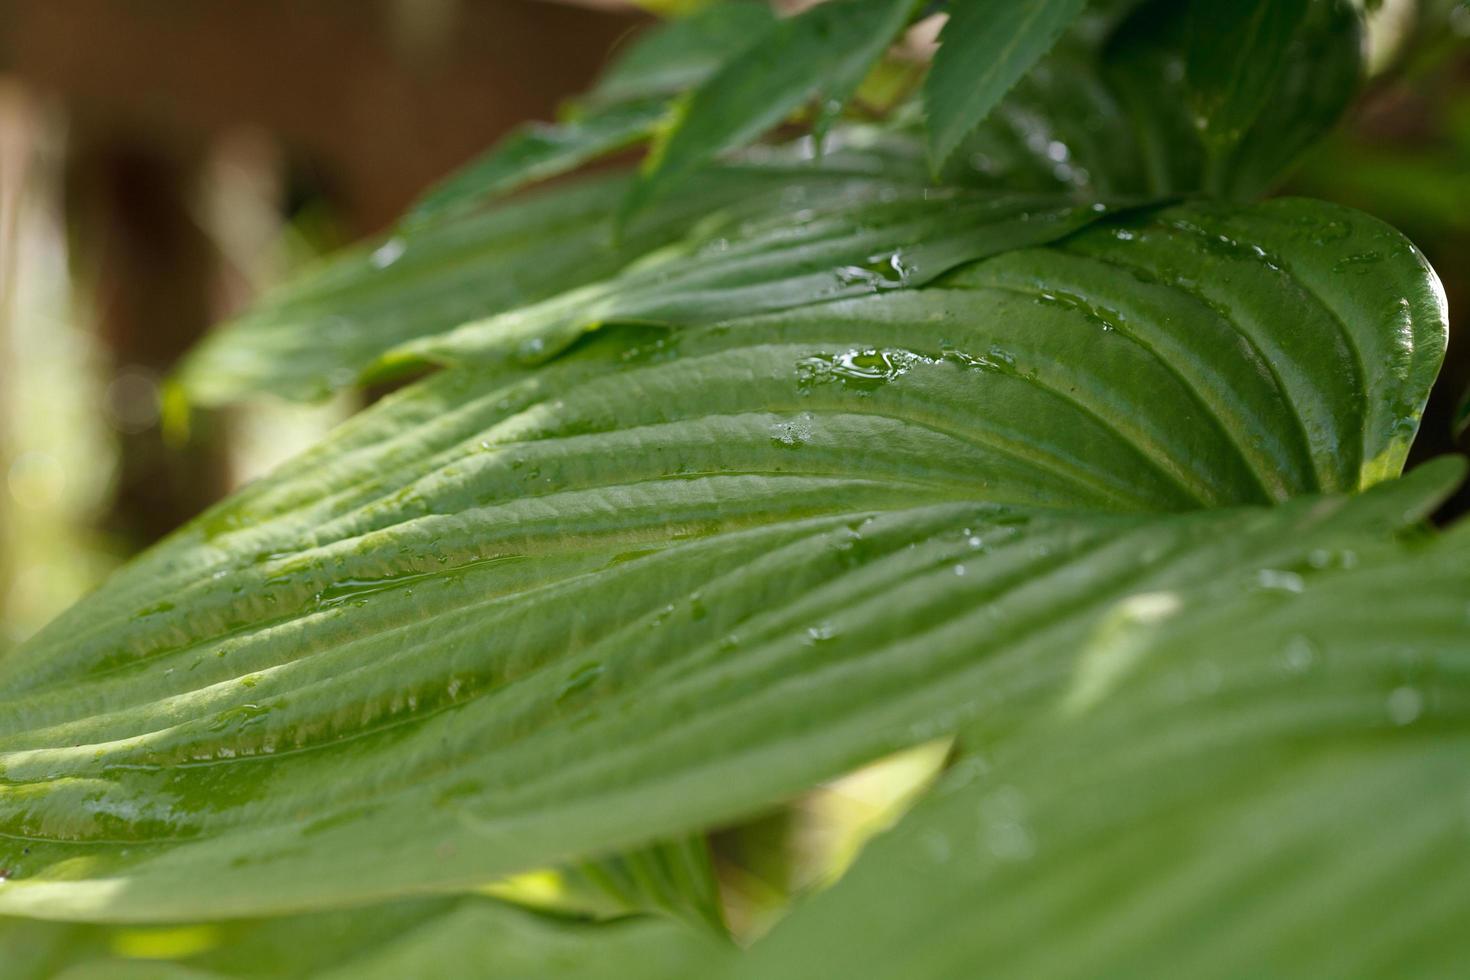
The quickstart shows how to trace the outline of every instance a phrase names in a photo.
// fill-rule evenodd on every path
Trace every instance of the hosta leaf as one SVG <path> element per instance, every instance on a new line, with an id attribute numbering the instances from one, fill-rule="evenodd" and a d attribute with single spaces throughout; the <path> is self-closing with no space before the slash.
<path id="1" fill-rule="evenodd" d="M 1466 846 L 1467 753 L 1470 749 L 1469 527 L 1437 540 L 1407 543 L 1396 555 L 1355 564 L 1342 551 L 1339 571 L 1253 592 L 1171 590 L 1134 597 L 1130 616 L 1097 633 L 1079 655 L 1065 691 L 1028 731 L 997 742 L 972 738 L 977 754 L 893 833 L 875 843 L 843 882 L 789 919 L 737 974 L 763 980 L 829 975 L 924 980 L 984 973 L 1043 978 L 1110 976 L 1450 976 L 1467 951 L 1462 924 L 1470 909 L 1470 852 Z"/>
<path id="2" fill-rule="evenodd" d="M 550 976 L 572 980 L 622 980 L 635 976 L 675 976 L 697 964 L 704 965 L 720 956 L 720 947 L 712 941 L 666 923 L 644 920 L 603 923 L 562 921 L 521 912 L 481 897 L 409 900 L 367 908 L 283 918 L 135 927 L 0 921 L 0 962 L 4 962 L 6 980 L 175 980 L 441 980 L 452 977 L 485 977 L 497 980 L 538 980 Z"/>
<path id="3" fill-rule="evenodd" d="M 618 56 L 586 98 L 595 105 L 641 100 L 654 96 L 671 97 L 708 79 L 725 61 L 748 48 L 776 23 L 771 6 L 761 0 L 718 0 L 689 15 L 666 22 L 640 35 Z"/>
<path id="4" fill-rule="evenodd" d="M 923 285 L 961 264 L 999 252 L 1049 242 L 1100 218 L 1107 207 L 1040 198 L 854 180 L 830 189 L 838 194 L 806 195 L 801 210 L 742 225 L 690 252 L 672 250 L 653 256 L 609 280 L 405 345 L 385 355 L 385 366 L 426 361 L 450 364 L 509 357 L 531 364 L 559 352 L 588 331 L 608 322 L 696 324 Z"/>
<path id="5" fill-rule="evenodd" d="M 1240 211 L 1196 204 L 1094 227 L 1055 245 L 995 256 L 931 285 L 700 327 L 603 331 L 537 371 L 471 365 L 424 380 L 355 419 L 324 444 L 146 555 L 0 666 L 0 912 L 132 920 L 251 915 L 476 885 L 508 872 L 575 861 L 739 818 L 856 765 L 980 719 L 1000 731 L 1057 689 L 1075 646 L 1132 594 L 1220 581 L 1289 586 L 1346 540 L 1366 564 L 1387 529 L 1418 518 L 1444 488 L 1444 469 L 1352 501 L 1302 498 L 1278 507 L 1159 517 L 1157 511 L 1278 499 L 1311 490 L 1355 490 L 1395 473 L 1443 347 L 1444 325 L 1431 274 L 1404 240 L 1370 219 L 1325 205 L 1283 200 Z"/>
<path id="6" fill-rule="evenodd" d="M 1186 76 L 1196 124 L 1211 147 L 1228 146 L 1238 141 L 1259 115 L 1285 65 L 1288 48 L 1307 15 L 1312 0 L 1245 0 L 1235 3 L 1191 3 L 1186 63 Z"/>
<path id="7" fill-rule="evenodd" d="M 911 18 L 918 0 L 827 0 L 796 15 L 777 22 L 680 102 L 668 133 L 657 141 L 641 177 L 624 204 L 624 217 L 640 211 L 708 163 L 714 156 L 757 138 L 814 99 L 828 117 L 849 98 L 873 64 Z"/>
<path id="8" fill-rule="evenodd" d="M 1223 197 L 1252 199 L 1271 186 L 1291 164 L 1339 118 L 1357 89 L 1362 59 L 1361 19 L 1349 0 L 1309 0 L 1302 20 L 1288 40 L 1278 70 L 1250 75 L 1252 99 L 1265 88 L 1264 104 L 1234 144 L 1209 153 L 1189 108 L 1179 92 L 1186 76 L 1192 17 L 1206 18 L 1237 9 L 1236 4 L 1147 0 L 1122 18 L 1091 14 L 1013 89 L 957 154 L 946 176 L 1035 190 L 1067 188 L 1089 195 L 1196 193 L 1204 189 Z"/>
<path id="9" fill-rule="evenodd" d="M 532 122 L 515 130 L 482 157 L 454 173 L 419 200 L 404 219 L 406 227 L 466 210 L 532 182 L 567 172 L 587 162 L 649 138 L 668 111 L 667 99 L 653 98 L 585 110 L 566 121 L 552 125 Z"/>
<path id="10" fill-rule="evenodd" d="M 573 107 L 569 118 L 556 125 L 533 123 L 519 128 L 474 162 L 456 172 L 418 201 L 403 220 L 406 227 L 473 208 L 530 182 L 565 173 L 589 161 L 650 138 L 669 111 L 671 98 L 690 85 L 698 84 L 775 22 L 772 12 L 765 3 L 733 0 L 713 4 L 691 15 L 656 27 L 639 36 L 611 65 L 592 90 Z"/>
<path id="11" fill-rule="evenodd" d="M 931 157 L 940 166 L 1024 73 L 1055 44 L 1059 36 L 1085 5 L 1085 0 L 955 0 L 940 38 L 941 43 L 925 86 L 924 99 Z"/>
<path id="12" fill-rule="evenodd" d="M 956 264 L 1004 249 L 1049 241 L 1099 217 L 1102 212 L 1055 199 L 933 188 L 880 147 L 835 154 L 822 169 L 791 166 L 778 159 L 708 172 L 697 186 L 659 203 L 617 247 L 610 246 L 608 219 L 622 180 L 597 180 L 477 215 L 402 233 L 375 249 L 343 256 L 292 289 L 281 292 L 193 352 L 178 379 L 193 400 L 210 405 L 260 390 L 310 398 L 383 370 L 382 355 L 395 347 L 477 321 L 450 341 L 411 342 L 388 362 L 452 355 L 457 345 L 496 346 L 534 360 L 561 347 L 593 322 L 611 317 L 657 318 L 697 311 L 704 320 L 927 281 Z"/>
<path id="13" fill-rule="evenodd" d="M 682 241 L 687 249 L 718 236 L 726 226 L 790 211 L 791 202 L 809 194 L 818 202 L 853 194 L 853 184 L 879 195 L 885 187 L 911 186 L 919 176 L 872 177 L 871 171 L 887 168 L 888 159 L 856 151 L 818 171 L 777 160 L 708 172 L 696 187 L 674 194 L 657 205 L 615 245 L 611 241 L 610 218 L 628 182 L 622 176 L 598 178 L 512 202 L 489 211 L 414 227 L 369 247 L 344 253 L 266 298 L 260 305 L 218 332 L 188 356 L 178 380 L 193 400 L 213 405 L 263 391 L 296 398 L 317 398 L 354 382 L 384 351 L 413 338 L 444 331 L 461 323 L 537 301 L 611 275 L 651 251 Z"/>

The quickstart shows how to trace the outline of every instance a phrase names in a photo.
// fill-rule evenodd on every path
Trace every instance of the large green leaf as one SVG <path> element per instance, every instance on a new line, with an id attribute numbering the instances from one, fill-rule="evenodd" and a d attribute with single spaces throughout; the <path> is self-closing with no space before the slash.
<path id="1" fill-rule="evenodd" d="M 0 911 L 40 916 L 140 920 L 252 915 L 478 885 L 501 873 L 577 860 L 737 819 L 858 764 L 981 718 L 998 729 L 1025 718 L 1064 677 L 1072 650 L 1131 595 L 1248 574 L 1279 585 L 1347 538 L 1366 562 L 1386 529 L 1416 518 L 1444 487 L 1443 470 L 1346 504 L 1340 497 L 1164 517 L 1156 513 L 1360 489 L 1396 473 L 1443 348 L 1445 322 L 1432 274 L 1402 238 L 1363 215 L 1306 201 L 1279 201 L 1244 210 L 1194 204 L 1098 225 L 1055 245 L 994 256 L 922 289 L 886 292 L 701 327 L 604 330 L 538 370 L 469 365 L 426 379 L 356 418 L 320 447 L 173 537 L 0 664 Z"/>
<path id="2" fill-rule="evenodd" d="M 533 364 L 561 351 L 589 330 L 610 322 L 697 324 L 924 285 L 961 264 L 1001 252 L 1049 242 L 1100 218 L 1107 210 L 1104 204 L 1082 205 L 1056 199 L 850 180 L 822 199 L 808 194 L 801 210 L 747 223 L 692 250 L 666 250 L 605 281 L 405 345 L 384 355 L 385 366 L 426 361 L 450 364 L 509 357 Z"/>
<path id="3" fill-rule="evenodd" d="M 846 101 L 918 7 L 918 0 L 828 0 L 791 17 L 778 21 L 682 100 L 668 130 L 656 143 L 640 179 L 625 202 L 624 217 L 633 215 L 697 172 L 719 154 L 754 140 L 807 104 L 816 100 L 824 117 L 830 118 Z"/>
<path id="4" fill-rule="evenodd" d="M 1250 65 L 1242 89 L 1225 92 L 1225 75 L 1242 49 L 1241 40 L 1220 37 L 1215 52 L 1222 64 L 1204 68 L 1198 51 L 1209 43 L 1201 34 L 1209 18 L 1232 17 L 1240 4 L 1149 0 L 1112 4 L 1084 17 L 1076 30 L 1016 86 L 961 149 L 946 173 L 949 178 L 1037 190 L 1067 188 L 1086 195 L 1209 193 L 1244 200 L 1261 194 L 1342 115 L 1357 88 L 1362 60 L 1361 18 L 1350 0 L 1308 0 L 1305 13 L 1287 37 L 1276 31 L 1271 38 L 1286 48 L 1273 65 Z M 1191 54 L 1191 27 L 1195 29 L 1196 77 L 1205 74 L 1222 85 L 1202 95 L 1215 113 L 1228 104 L 1230 140 L 1214 140 L 1211 153 L 1183 91 Z"/>
<path id="5" fill-rule="evenodd" d="M 1468 949 L 1462 923 L 1470 912 L 1470 848 L 1466 847 L 1470 736 L 1469 526 L 1435 540 L 1406 542 L 1392 557 L 1363 560 L 1351 550 L 1322 555 L 1320 563 L 1339 566 L 1252 590 L 1230 581 L 1136 595 L 1081 648 L 1063 691 L 1026 731 L 998 741 L 982 730 L 970 735 L 971 758 L 895 832 L 873 845 L 847 879 L 789 919 L 737 974 L 763 980 L 833 976 L 925 980 L 977 974 L 1047 978 L 1112 976 L 1303 977 L 1453 976 Z"/>
<path id="6" fill-rule="evenodd" d="M 958 263 L 1020 245 L 1046 242 L 1100 215 L 1061 200 L 929 187 L 920 169 L 880 146 L 836 153 L 820 169 L 790 164 L 783 156 L 707 172 L 697 185 L 660 202 L 614 247 L 608 221 L 626 181 L 605 177 L 473 215 L 413 227 L 377 246 L 337 258 L 217 333 L 188 358 L 178 380 L 192 400 L 211 405 L 263 390 L 295 397 L 317 397 L 381 369 L 385 351 L 487 317 L 506 327 L 504 347 L 527 345 L 530 359 L 556 348 L 539 330 L 576 336 L 590 317 L 663 315 L 702 307 L 705 319 L 925 281 Z"/>
<path id="7" fill-rule="evenodd" d="M 931 155 L 937 166 L 943 163 L 1025 72 L 1048 51 L 1085 4 L 1085 0 L 955 0 L 940 37 L 941 44 L 926 82 L 924 98 Z"/>

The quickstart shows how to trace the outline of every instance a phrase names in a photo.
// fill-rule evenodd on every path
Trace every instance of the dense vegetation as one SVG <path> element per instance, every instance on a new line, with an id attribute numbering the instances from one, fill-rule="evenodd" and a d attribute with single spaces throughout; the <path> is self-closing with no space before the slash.
<path id="1" fill-rule="evenodd" d="M 1470 528 L 1425 523 L 1465 469 L 1451 458 L 1400 475 L 1446 346 L 1444 292 L 1415 246 L 1376 218 L 1323 201 L 1262 196 L 1350 104 L 1362 76 L 1363 10 L 1346 0 L 953 0 L 933 63 L 890 46 L 925 10 L 912 0 L 834 0 L 782 19 L 758 3 L 720 3 L 639 37 L 561 124 L 526 128 L 426 196 L 390 237 L 332 259 L 212 337 L 183 367 L 167 408 L 173 418 L 259 390 L 308 399 L 363 381 L 403 384 L 299 459 L 192 522 L 0 663 L 0 970 L 6 977 L 792 977 L 1448 975 L 1463 960 L 1470 802 Z M 730 942 L 710 843 L 820 784 L 896 752 L 936 743 L 944 763 L 933 788 L 829 889 L 800 899 L 767 937 Z M 505 195 L 648 140 L 644 165 Z"/>

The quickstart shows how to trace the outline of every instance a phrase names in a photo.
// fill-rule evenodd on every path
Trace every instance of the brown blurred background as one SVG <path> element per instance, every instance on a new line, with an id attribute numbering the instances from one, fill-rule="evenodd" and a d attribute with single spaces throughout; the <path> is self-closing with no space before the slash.
<path id="1" fill-rule="evenodd" d="M 384 227 L 419 191 L 521 121 L 551 116 L 560 100 L 584 88 L 618 42 L 649 16 L 618 0 L 577 5 L 540 0 L 0 0 L 0 653 L 50 618 L 121 560 L 317 437 L 355 406 L 354 395 L 307 409 L 262 401 L 219 415 L 185 447 L 164 444 L 156 407 L 157 383 L 202 333 L 312 256 Z M 1470 381 L 1464 326 L 1470 295 L 1470 8 L 1460 0 L 1384 0 L 1373 30 L 1373 79 L 1350 120 L 1306 161 L 1286 189 L 1355 205 L 1398 225 L 1424 248 L 1444 278 L 1457 324 L 1455 346 L 1420 439 L 1419 456 L 1451 450 L 1456 402 Z"/>
<path id="2" fill-rule="evenodd" d="M 0 265 L 9 329 L 0 332 L 0 624 L 0 649 L 31 631 L 117 560 L 161 536 L 244 480 L 317 435 L 352 405 L 301 411 L 278 405 L 245 406 L 182 447 L 164 445 L 156 410 L 156 384 L 203 332 L 309 257 L 386 226 L 417 193 L 522 121 L 552 116 L 559 101 L 585 88 L 620 39 L 649 17 L 615 0 L 574 5 L 536 0 L 0 0 Z"/>

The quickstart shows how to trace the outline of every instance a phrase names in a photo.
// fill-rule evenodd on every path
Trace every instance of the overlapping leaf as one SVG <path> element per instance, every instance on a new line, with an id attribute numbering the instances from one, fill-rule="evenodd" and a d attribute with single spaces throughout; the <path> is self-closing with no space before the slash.
<path id="1" fill-rule="evenodd" d="M 682 100 L 668 132 L 658 141 L 622 210 L 626 219 L 696 173 L 719 154 L 753 141 L 802 107 L 815 101 L 829 120 L 858 87 L 869 70 L 906 25 L 918 6 L 918 0 L 828 0 L 772 25 Z"/>
<path id="2" fill-rule="evenodd" d="M 1064 677 L 1074 648 L 1132 594 L 1300 567 L 1347 537 L 1365 557 L 1442 491 L 1443 474 L 1357 500 L 1299 498 L 1275 509 L 1227 509 L 1317 491 L 1357 491 L 1397 472 L 1444 345 L 1443 312 L 1432 275 L 1404 239 L 1363 215 L 1311 202 L 1279 201 L 1244 210 L 1195 205 L 1113 220 L 1050 246 L 997 255 L 921 289 L 877 293 L 707 326 L 603 331 L 539 370 L 467 365 L 423 381 L 354 420 L 325 444 L 169 540 L 0 666 L 0 910 L 40 916 L 142 920 L 250 915 L 479 885 L 497 874 L 583 858 L 739 818 L 859 763 L 981 718 L 999 730 L 1026 718 Z"/>
<path id="3" fill-rule="evenodd" d="M 956 0 L 941 36 L 934 66 L 926 82 L 925 101 L 931 155 L 937 167 L 949 157 L 969 133 L 978 126 L 1012 86 L 1047 52 L 1084 6 L 1084 0 Z"/>
<path id="4" fill-rule="evenodd" d="M 292 289 L 284 290 L 195 350 L 180 372 L 179 382 L 195 401 L 211 405 L 262 390 L 295 397 L 317 397 L 382 368 L 381 357 L 394 348 L 487 318 L 505 334 L 494 342 L 533 360 L 550 353 L 593 321 L 613 315 L 643 318 L 701 309 L 702 320 L 925 281 L 959 263 L 1017 245 L 1044 243 L 1102 214 L 1055 198 L 928 188 L 919 170 L 879 145 L 838 153 L 819 170 L 792 164 L 783 157 L 707 172 L 696 188 L 669 198 L 650 211 L 634 230 L 613 246 L 609 219 L 625 180 L 602 178 L 486 212 L 406 230 L 374 248 L 339 257 Z"/>
<path id="5" fill-rule="evenodd" d="M 554 125 L 531 123 L 515 131 L 482 156 L 429 191 L 405 216 L 406 228 L 470 210 L 526 184 L 569 171 L 586 162 L 652 137 L 670 110 L 672 99 L 685 88 L 701 83 L 775 24 L 770 7 L 755 0 L 729 0 L 713 3 L 687 17 L 657 27 L 638 37 L 609 67 L 592 90 L 569 109 L 570 118 Z"/>
<path id="6" fill-rule="evenodd" d="M 1361 17 L 1350 0 L 1308 0 L 1299 20 L 1270 25 L 1268 50 L 1257 61 L 1241 60 L 1240 37 L 1204 37 L 1212 18 L 1232 20 L 1243 6 L 1276 13 L 1297 3 L 1236 5 L 1151 0 L 1110 4 L 1083 19 L 1076 30 L 1026 76 L 962 147 L 947 172 L 951 179 L 973 179 L 1014 188 L 1051 189 L 1065 187 L 1086 194 L 1191 194 L 1201 191 L 1247 201 L 1269 188 L 1300 155 L 1338 120 L 1357 89 L 1362 61 Z M 1199 92 L 1194 102 L 1217 123 L 1200 129 L 1186 83 L 1192 53 Z M 1249 36 L 1248 23 L 1237 33 Z"/>
<path id="7" fill-rule="evenodd" d="M 1434 541 L 1409 541 L 1392 557 L 1363 560 L 1349 548 L 1320 556 L 1337 569 L 1271 579 L 1274 588 L 1172 589 L 1136 596 L 1082 648 L 1065 691 L 1026 733 L 997 743 L 976 732 L 973 757 L 896 832 L 876 843 L 839 887 L 798 912 L 736 974 L 763 980 L 834 975 L 921 980 L 954 977 L 979 964 L 996 975 L 1047 978 L 1107 976 L 1448 976 L 1466 953 L 1461 923 L 1470 908 L 1465 806 L 1470 780 L 1463 762 L 1470 740 L 1467 526 Z"/>
<path id="8" fill-rule="evenodd" d="M 719 958 L 720 948 L 709 939 L 661 922 L 633 921 L 598 924 L 551 919 L 520 912 L 484 898 L 475 896 L 401 901 L 373 907 L 276 919 L 123 927 L 0 921 L 0 951 L 8 980 L 360 980 L 492 976 L 500 980 L 539 980 L 550 975 L 571 980 L 619 980 L 639 974 L 675 976 Z"/>

